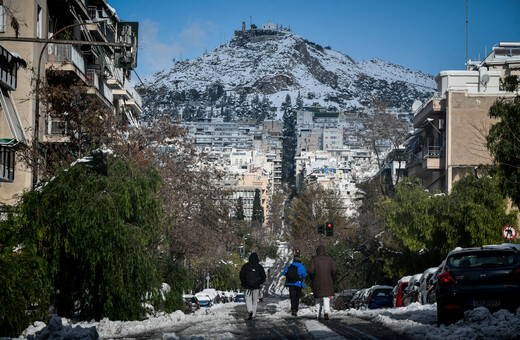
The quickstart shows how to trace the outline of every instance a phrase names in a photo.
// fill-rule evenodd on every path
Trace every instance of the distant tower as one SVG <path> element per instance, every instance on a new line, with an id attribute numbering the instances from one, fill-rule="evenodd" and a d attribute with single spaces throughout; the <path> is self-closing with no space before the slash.
<path id="1" fill-rule="evenodd" d="M 246 23 L 244 20 L 242 23 L 242 31 L 245 32 L 246 28 Z"/>

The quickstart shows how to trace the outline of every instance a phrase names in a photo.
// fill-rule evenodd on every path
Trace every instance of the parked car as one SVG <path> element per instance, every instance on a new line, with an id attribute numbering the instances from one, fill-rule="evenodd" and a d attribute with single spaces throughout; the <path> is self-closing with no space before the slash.
<path id="1" fill-rule="evenodd" d="M 417 273 L 411 277 L 405 290 L 403 297 L 403 306 L 407 306 L 414 302 L 418 302 L 418 296 L 419 280 L 422 274 L 423 273 Z"/>
<path id="2" fill-rule="evenodd" d="M 337 310 L 344 310 L 348 308 L 350 308 L 350 302 L 357 291 L 357 289 L 348 289 L 350 290 L 345 290 L 337 294 L 334 300 L 333 308 Z"/>
<path id="3" fill-rule="evenodd" d="M 220 297 L 216 289 L 210 288 L 206 288 L 208 289 L 203 289 L 202 292 L 203 293 L 209 296 L 212 301 L 212 304 L 216 304 L 221 302 L 220 299 Z"/>
<path id="4" fill-rule="evenodd" d="M 389 286 L 377 285 L 371 287 L 368 294 L 368 301 L 367 306 L 369 309 L 388 308 L 393 307 L 393 296 L 392 292 L 394 287 Z"/>
<path id="5" fill-rule="evenodd" d="M 243 293 L 237 293 L 235 297 L 235 302 L 245 302 L 245 294 Z"/>
<path id="6" fill-rule="evenodd" d="M 204 293 L 200 292 L 198 293 L 196 293 L 195 296 L 198 300 L 199 302 L 199 306 L 202 307 L 210 307 L 213 305 L 213 301 L 211 298 L 211 297 Z"/>
<path id="7" fill-rule="evenodd" d="M 350 308 L 357 308 L 358 302 L 362 295 L 363 291 L 363 289 L 359 289 L 361 290 L 356 291 L 353 296 L 351 300 L 349 301 L 348 306 Z"/>
<path id="8" fill-rule="evenodd" d="M 438 276 L 441 272 L 445 262 L 444 260 L 437 268 L 436 270 L 430 279 L 429 282 L 428 290 L 427 295 L 427 303 L 430 304 L 436 303 L 436 289 L 438 282 Z"/>
<path id="9" fill-rule="evenodd" d="M 448 254 L 441 272 L 438 277 L 438 284 L 436 290 L 438 324 L 448 324 L 454 322 L 463 317 L 464 311 L 479 307 L 485 307 L 492 311 L 503 309 L 507 309 L 513 312 L 520 306 L 520 250 L 511 245 L 485 246 L 478 248 L 457 248 Z"/>
<path id="10" fill-rule="evenodd" d="M 418 295 L 418 301 L 422 304 L 428 304 L 427 297 L 428 289 L 431 284 L 429 280 L 433 275 L 438 268 L 439 267 L 431 267 L 424 271 L 422 275 L 419 280 Z"/>
<path id="11" fill-rule="evenodd" d="M 369 298 L 370 294 L 371 293 L 370 288 L 367 288 L 363 289 L 361 294 L 356 304 L 356 308 L 359 308 L 357 309 L 364 307 L 366 308 L 368 305 Z"/>
<path id="12" fill-rule="evenodd" d="M 185 313 L 188 314 L 197 310 L 200 308 L 199 302 L 197 298 L 193 295 L 189 294 L 183 294 L 183 298 L 185 303 Z"/>
<path id="13" fill-rule="evenodd" d="M 398 280 L 398 281 L 392 292 L 393 296 L 393 306 L 396 307 L 402 307 L 403 305 L 402 300 L 404 293 L 405 289 L 407 288 L 409 280 L 411 279 L 411 276 L 405 276 Z"/>

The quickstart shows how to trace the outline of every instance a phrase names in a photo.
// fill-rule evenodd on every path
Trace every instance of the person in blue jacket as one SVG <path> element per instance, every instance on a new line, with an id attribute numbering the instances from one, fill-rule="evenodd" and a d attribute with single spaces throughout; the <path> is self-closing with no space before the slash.
<path id="1" fill-rule="evenodd" d="M 301 259 L 299 253 L 294 256 L 293 262 L 289 265 L 283 270 L 282 274 L 286 276 L 286 281 L 285 286 L 287 286 L 289 290 L 290 299 L 291 303 L 291 310 L 292 316 L 297 316 L 299 306 L 299 302 L 302 290 L 306 288 L 305 287 L 303 280 L 307 275 L 306 271 L 304 267 L 301 263 Z M 291 266 L 296 266 L 298 270 L 298 280 L 294 282 L 290 282 L 290 273 L 288 277 L 288 271 Z"/>

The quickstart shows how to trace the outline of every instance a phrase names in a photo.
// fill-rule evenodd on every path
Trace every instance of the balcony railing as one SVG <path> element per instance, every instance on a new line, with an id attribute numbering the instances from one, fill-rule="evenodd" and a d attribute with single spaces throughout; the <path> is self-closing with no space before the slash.
<path id="1" fill-rule="evenodd" d="M 95 88 L 111 103 L 113 103 L 113 94 L 111 90 L 106 84 L 96 71 L 96 70 L 92 69 L 88 69 L 87 71 L 88 85 Z"/>
<path id="2" fill-rule="evenodd" d="M 127 90 L 132 97 L 139 106 L 142 107 L 142 99 L 141 97 L 135 89 L 135 88 L 129 85 L 127 81 L 124 86 L 125 90 Z"/>
<path id="3" fill-rule="evenodd" d="M 424 159 L 431 158 L 441 158 L 441 151 L 440 146 L 428 146 L 426 150 L 428 151 L 424 154 Z"/>
<path id="4" fill-rule="evenodd" d="M 110 71 L 111 73 L 111 75 L 109 75 L 109 79 L 111 79 L 117 81 L 119 84 L 124 84 L 123 75 L 122 70 L 119 68 L 111 67 Z M 120 86 L 122 85 L 118 85 Z"/>
<path id="5" fill-rule="evenodd" d="M 413 112 L 414 114 L 414 115 L 420 112 L 424 109 L 429 102 L 435 99 L 443 99 L 443 93 L 441 92 L 433 92 L 431 96 L 420 106 Z"/>
<path id="6" fill-rule="evenodd" d="M 86 74 L 86 67 L 85 60 L 83 56 L 75 47 L 71 45 L 59 44 L 49 44 L 48 46 L 49 62 L 70 62 L 76 66 L 83 74 Z"/>

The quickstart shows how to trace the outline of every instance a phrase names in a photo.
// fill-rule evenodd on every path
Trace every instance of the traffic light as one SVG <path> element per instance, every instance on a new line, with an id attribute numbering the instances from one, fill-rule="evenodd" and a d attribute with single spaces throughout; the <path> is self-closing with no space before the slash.
<path id="1" fill-rule="evenodd" d="M 331 222 L 327 222 L 326 225 L 326 236 L 333 236 L 333 223 Z"/>
<path id="2" fill-rule="evenodd" d="M 318 225 L 318 234 L 323 235 L 324 235 L 325 231 L 325 226 L 323 225 Z"/>
<path id="3" fill-rule="evenodd" d="M 300 256 L 300 249 L 296 249 L 296 256 Z"/>

